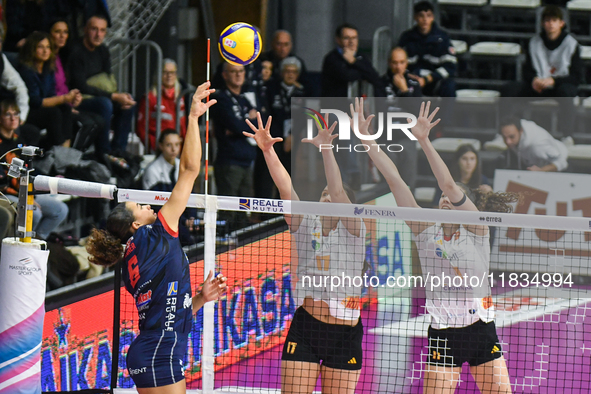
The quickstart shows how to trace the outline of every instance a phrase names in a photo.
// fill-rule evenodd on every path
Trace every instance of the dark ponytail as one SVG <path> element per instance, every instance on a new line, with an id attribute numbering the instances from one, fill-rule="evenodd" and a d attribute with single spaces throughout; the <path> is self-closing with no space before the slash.
<path id="1" fill-rule="evenodd" d="M 508 192 L 484 192 L 478 188 L 474 189 L 469 188 L 466 184 L 459 182 L 455 183 L 463 190 L 467 197 L 472 201 L 479 211 L 484 212 L 512 213 L 513 209 L 512 203 L 519 201 L 520 194 Z"/>
<path id="2" fill-rule="evenodd" d="M 88 260 L 95 264 L 105 266 L 110 266 L 116 263 L 123 255 L 123 244 L 132 236 L 131 227 L 135 219 L 133 213 L 126 207 L 125 203 L 119 203 L 109 215 L 107 221 L 106 230 L 93 229 L 86 245 L 86 249 L 91 256 Z"/>

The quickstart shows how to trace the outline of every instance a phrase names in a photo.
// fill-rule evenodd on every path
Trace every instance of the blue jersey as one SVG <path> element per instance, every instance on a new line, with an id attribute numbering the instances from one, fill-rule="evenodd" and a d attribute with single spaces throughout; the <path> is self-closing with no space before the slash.
<path id="1" fill-rule="evenodd" d="M 141 226 L 132 237 L 128 240 L 124 260 L 123 278 L 126 289 L 134 298 L 138 312 L 140 331 L 147 330 L 159 330 L 172 331 L 185 334 L 190 331 L 192 319 L 192 294 L 190 282 L 189 263 L 178 238 L 178 233 L 171 230 L 160 212 L 157 219 L 153 224 Z"/>

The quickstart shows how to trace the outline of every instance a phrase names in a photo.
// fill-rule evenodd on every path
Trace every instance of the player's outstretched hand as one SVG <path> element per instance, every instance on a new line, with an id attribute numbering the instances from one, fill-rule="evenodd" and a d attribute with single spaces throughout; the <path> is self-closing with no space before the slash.
<path id="1" fill-rule="evenodd" d="M 355 105 L 350 104 L 351 117 L 350 118 L 351 129 L 354 130 L 354 124 L 356 120 L 358 124 L 358 130 L 360 134 L 366 135 L 370 135 L 369 128 L 371 121 L 376 116 L 372 114 L 365 118 L 364 111 L 364 103 L 363 98 L 355 98 Z"/>
<path id="2" fill-rule="evenodd" d="M 427 139 L 429 135 L 430 130 L 439 123 L 441 119 L 437 119 L 437 120 L 433 122 L 435 116 L 439 110 L 439 106 L 429 115 L 431 102 L 428 100 L 426 106 L 424 101 L 420 108 L 419 116 L 417 119 L 417 123 L 412 129 L 412 133 L 418 140 Z"/>
<path id="3" fill-rule="evenodd" d="M 318 133 L 314 138 L 310 139 L 306 138 L 302 139 L 302 142 L 306 143 L 310 143 L 319 148 L 323 145 L 331 145 L 333 140 L 337 138 L 338 134 L 332 134 L 338 122 L 336 121 L 327 129 L 322 127 L 316 122 L 316 126 Z"/>
<path id="4" fill-rule="evenodd" d="M 261 117 L 260 112 L 257 112 L 257 119 L 258 127 L 256 127 L 251 123 L 249 119 L 246 119 L 246 122 L 251 129 L 255 134 L 244 131 L 243 130 L 243 134 L 248 137 L 253 138 L 256 142 L 259 148 L 264 152 L 270 150 L 275 143 L 284 140 L 278 137 L 273 138 L 270 133 L 270 128 L 273 117 L 269 116 L 266 126 L 263 122 Z"/>
<path id="5" fill-rule="evenodd" d="M 203 102 L 204 99 L 211 94 L 215 92 L 215 89 L 209 89 L 210 81 L 207 81 L 198 87 L 193 97 L 190 114 L 190 116 L 195 117 L 199 117 L 206 112 L 208 108 L 215 104 L 218 100 L 212 99 L 207 102 Z"/>
<path id="6" fill-rule="evenodd" d="M 225 291 L 227 286 L 226 282 L 227 278 L 225 278 L 220 272 L 216 277 L 212 279 L 214 271 L 210 270 L 209 274 L 203 285 L 201 292 L 202 297 L 204 302 L 207 302 L 217 300 L 221 294 Z"/>

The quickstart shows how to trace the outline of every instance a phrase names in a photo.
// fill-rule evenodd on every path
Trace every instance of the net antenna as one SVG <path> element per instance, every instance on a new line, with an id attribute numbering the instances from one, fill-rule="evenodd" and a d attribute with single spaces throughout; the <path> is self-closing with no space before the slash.
<path id="1" fill-rule="evenodd" d="M 109 45 L 112 39 L 119 38 L 123 38 L 141 40 L 146 40 L 150 35 L 163 15 L 174 0 L 107 0 L 112 24 L 109 30 L 109 34 L 105 40 L 105 44 Z M 120 56 L 124 59 L 112 59 L 114 65 L 130 56 L 133 51 L 129 51 L 125 53 L 113 53 L 113 56 Z"/>
<path id="2" fill-rule="evenodd" d="M 205 144 L 205 188 L 204 193 L 207 197 L 208 193 L 209 179 L 208 180 L 209 146 L 209 108 L 207 108 L 206 113 L 205 122 L 206 126 L 205 139 L 206 143 Z M 207 40 L 207 55 L 206 80 L 210 82 L 210 37 Z M 211 97 L 208 95 L 205 101 L 208 103 Z"/>

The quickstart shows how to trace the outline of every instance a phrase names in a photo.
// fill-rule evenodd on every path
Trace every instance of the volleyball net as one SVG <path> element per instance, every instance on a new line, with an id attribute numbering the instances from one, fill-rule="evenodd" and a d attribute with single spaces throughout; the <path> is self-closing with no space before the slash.
<path id="1" fill-rule="evenodd" d="M 190 267 L 195 290 L 203 280 L 203 272 L 212 269 L 228 278 L 227 294 L 195 313 L 185 363 L 185 375 L 189 389 L 220 392 L 280 393 L 282 352 L 293 354 L 305 347 L 305 357 L 317 357 L 320 351 L 331 365 L 362 363 L 356 393 L 421 392 L 428 369 L 444 372 L 457 366 L 463 356 L 472 361 L 499 352 L 505 361 L 512 392 L 540 392 L 567 387 L 587 387 L 591 376 L 587 360 L 591 352 L 590 240 L 591 231 L 589 218 L 405 208 L 396 207 L 393 197 L 388 194 L 363 204 L 336 204 L 215 196 L 192 196 L 189 205 L 205 209 L 204 252 Z M 305 339 L 284 345 L 291 322 L 306 296 L 325 301 L 334 316 L 346 317 L 358 309 L 363 327 L 362 355 L 348 358 L 349 340 L 333 340 L 343 333 L 332 326 L 318 326 L 314 320 L 302 322 Z M 125 363 L 126 349 L 137 334 L 137 307 L 132 297 L 121 287 L 120 346 L 118 388 L 134 387 Z M 494 320 L 499 342 L 465 331 L 456 339 L 427 336 L 433 316 L 452 325 L 465 326 L 481 318 Z M 336 218 L 339 222 L 358 221 L 362 239 L 356 244 L 354 238 L 323 234 L 320 217 Z M 118 190 L 119 200 L 162 205 L 168 194 L 130 190 Z M 446 375 L 445 381 L 457 385 L 459 392 L 477 392 L 477 385 L 465 363 L 463 371 Z M 220 217 L 229 217 L 243 229 L 222 235 L 215 229 Z M 411 221 L 423 225 L 434 242 L 420 243 L 406 223 Z M 297 233 L 290 233 L 281 215 L 304 215 Z M 331 260 L 322 252 L 331 242 L 341 248 L 340 261 Z M 441 222 L 461 225 L 449 240 L 439 231 Z M 480 236 L 469 229 L 488 226 L 490 235 Z M 491 253 L 489 266 L 477 255 Z M 462 246 L 466 244 L 481 246 L 478 252 Z M 138 303 L 149 301 L 149 295 L 139 295 Z M 441 305 L 428 304 L 436 297 Z M 320 392 L 320 381 L 312 385 Z"/>

